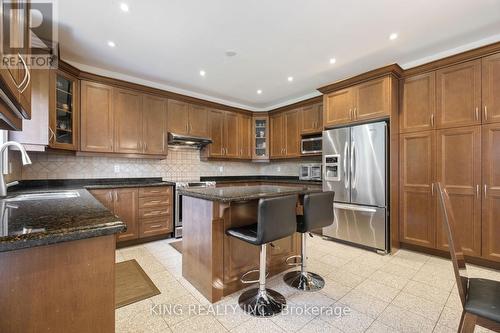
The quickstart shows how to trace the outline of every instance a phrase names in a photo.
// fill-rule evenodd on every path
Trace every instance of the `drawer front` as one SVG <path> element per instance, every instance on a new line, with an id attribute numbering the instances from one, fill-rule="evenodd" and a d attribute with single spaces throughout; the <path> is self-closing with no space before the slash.
<path id="1" fill-rule="evenodd" d="M 170 186 L 160 186 L 156 187 L 145 187 L 139 188 L 139 197 L 147 197 L 166 196 L 170 196 L 172 193 L 172 187 Z"/>
<path id="2" fill-rule="evenodd" d="M 157 235 L 165 234 L 169 233 L 173 231 L 171 215 L 168 215 L 161 218 L 146 219 L 141 221 L 140 232 L 140 237 L 147 237 Z"/>
<path id="3" fill-rule="evenodd" d="M 139 218 L 142 219 L 147 219 L 161 217 L 169 215 L 171 215 L 171 206 L 165 206 L 167 207 L 155 208 L 144 208 L 139 210 Z"/>
<path id="4" fill-rule="evenodd" d="M 140 209 L 144 208 L 157 207 L 162 207 L 167 206 L 171 204 L 171 201 L 170 196 L 161 196 L 157 197 L 147 197 L 139 198 L 139 207 Z"/>

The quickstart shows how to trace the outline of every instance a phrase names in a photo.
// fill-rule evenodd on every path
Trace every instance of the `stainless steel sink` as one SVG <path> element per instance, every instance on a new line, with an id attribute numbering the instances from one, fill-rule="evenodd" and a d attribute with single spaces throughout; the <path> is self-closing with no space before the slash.
<path id="1" fill-rule="evenodd" d="M 10 202 L 23 201 L 46 200 L 64 199 L 80 197 L 80 194 L 76 191 L 60 191 L 56 192 L 47 192 L 39 193 L 23 194 L 12 197 L 4 200 Z"/>

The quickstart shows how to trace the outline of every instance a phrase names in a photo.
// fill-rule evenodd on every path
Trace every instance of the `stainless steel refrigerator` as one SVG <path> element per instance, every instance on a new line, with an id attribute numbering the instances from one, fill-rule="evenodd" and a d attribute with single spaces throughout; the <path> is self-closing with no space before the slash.
<path id="1" fill-rule="evenodd" d="M 387 158 L 388 146 L 386 121 L 328 130 L 323 132 L 323 191 L 335 191 L 334 216 L 335 216 L 333 224 L 323 229 L 322 235 L 372 248 L 378 251 L 387 253 L 389 249 L 388 234 L 388 183 Z"/>

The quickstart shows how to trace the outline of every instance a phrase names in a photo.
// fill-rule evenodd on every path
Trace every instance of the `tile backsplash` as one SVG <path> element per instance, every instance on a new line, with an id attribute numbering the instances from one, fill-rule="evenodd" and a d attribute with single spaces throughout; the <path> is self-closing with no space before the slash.
<path id="1" fill-rule="evenodd" d="M 25 180 L 32 179 L 58 179 L 81 178 L 122 178 L 145 177 L 162 177 L 174 181 L 187 179 L 192 180 L 199 179 L 200 176 L 227 176 L 250 175 L 271 175 L 298 176 L 299 165 L 308 161 L 284 161 L 265 163 L 259 163 L 232 161 L 200 161 L 200 151 L 189 149 L 170 149 L 165 160 L 119 158 L 101 157 L 88 157 L 68 155 L 51 152 L 29 152 L 33 164 L 21 167 L 19 152 L 11 152 L 12 174 L 9 179 Z"/>

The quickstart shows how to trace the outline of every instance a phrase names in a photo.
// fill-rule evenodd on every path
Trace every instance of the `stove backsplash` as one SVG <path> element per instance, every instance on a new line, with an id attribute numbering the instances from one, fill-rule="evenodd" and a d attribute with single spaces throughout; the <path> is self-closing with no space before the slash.
<path id="1" fill-rule="evenodd" d="M 198 179 L 202 176 L 261 175 L 271 175 L 298 176 L 300 162 L 304 164 L 308 161 L 285 161 L 266 163 L 259 163 L 231 161 L 226 162 L 220 161 L 200 161 L 200 151 L 187 149 L 183 150 L 169 150 L 167 159 L 161 160 L 97 157 L 86 157 L 67 155 L 50 152 L 29 152 L 33 164 L 21 167 L 19 152 L 10 152 L 11 170 L 8 180 L 47 179 L 94 178 L 162 177 L 174 181 L 189 179 Z"/>

